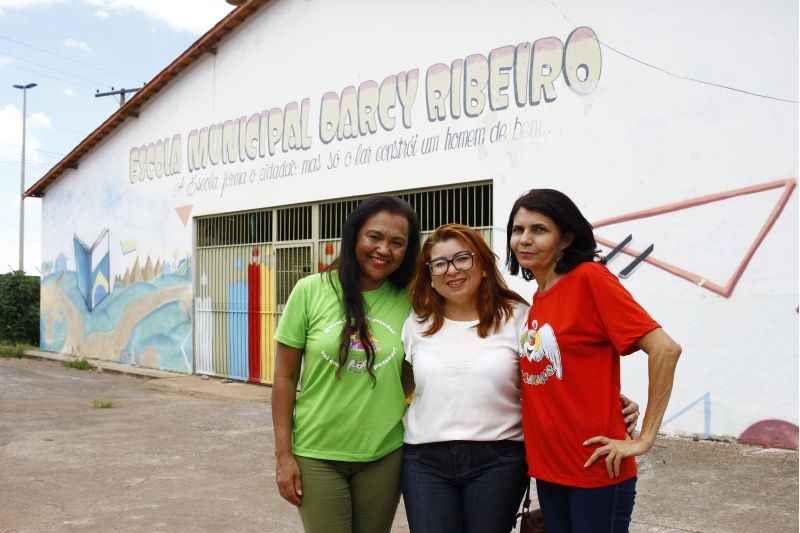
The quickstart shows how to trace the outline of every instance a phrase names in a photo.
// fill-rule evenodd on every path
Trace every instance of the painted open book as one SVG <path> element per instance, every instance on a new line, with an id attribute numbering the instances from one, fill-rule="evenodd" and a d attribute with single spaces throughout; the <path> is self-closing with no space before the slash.
<path id="1" fill-rule="evenodd" d="M 110 238 L 108 229 L 104 229 L 90 247 L 76 235 L 73 236 L 76 268 L 78 280 L 78 287 L 90 312 L 96 308 L 111 291 L 110 278 Z"/>

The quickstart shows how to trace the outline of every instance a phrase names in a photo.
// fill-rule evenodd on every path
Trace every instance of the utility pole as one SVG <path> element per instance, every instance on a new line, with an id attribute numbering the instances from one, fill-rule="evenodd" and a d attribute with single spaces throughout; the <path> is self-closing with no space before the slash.
<path id="1" fill-rule="evenodd" d="M 95 97 L 115 96 L 119 94 L 119 107 L 121 107 L 125 104 L 126 98 L 126 94 L 130 93 L 134 93 L 142 88 L 138 88 L 128 89 L 122 88 L 117 90 L 112 86 L 111 91 L 100 93 L 98 89 L 96 92 Z"/>
<path id="2" fill-rule="evenodd" d="M 26 100 L 27 90 L 36 87 L 37 83 L 30 83 L 23 85 L 13 85 L 14 88 L 23 90 L 22 130 L 21 168 L 20 187 L 20 211 L 19 234 L 19 271 L 24 273 L 24 203 L 25 181 L 25 167 L 26 145 Z"/>

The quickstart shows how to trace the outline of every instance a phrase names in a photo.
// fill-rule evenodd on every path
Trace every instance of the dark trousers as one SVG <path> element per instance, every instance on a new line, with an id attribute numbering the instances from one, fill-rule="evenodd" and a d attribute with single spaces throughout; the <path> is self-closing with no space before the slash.
<path id="1" fill-rule="evenodd" d="M 565 486 L 540 480 L 536 481 L 539 503 L 543 513 L 547 533 L 628 533 L 635 499 L 636 477 L 604 487 L 590 489 Z"/>
<path id="2" fill-rule="evenodd" d="M 452 441 L 417 445 L 405 445 L 402 475 L 402 492 L 411 533 L 508 533 L 511 529 L 528 480 L 523 442 L 499 441 L 481 442 Z"/>

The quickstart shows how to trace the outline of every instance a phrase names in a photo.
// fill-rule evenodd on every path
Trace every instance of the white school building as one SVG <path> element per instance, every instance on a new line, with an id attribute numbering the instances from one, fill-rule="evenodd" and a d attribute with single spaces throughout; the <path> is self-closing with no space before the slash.
<path id="1" fill-rule="evenodd" d="M 768 431 L 797 431 L 798 415 L 798 91 L 797 7 L 791 2 L 716 4 L 705 0 L 689 3 L 557 1 L 533 0 L 437 2 L 246 0 L 167 67 L 25 193 L 43 200 L 41 349 L 160 369 L 271 383 L 275 324 L 295 280 L 324 268 L 337 256 L 342 221 L 361 198 L 378 193 L 399 194 L 415 206 L 425 233 L 446 222 L 461 222 L 479 229 L 504 263 L 507 216 L 515 199 L 530 188 L 558 188 L 572 197 L 593 225 L 603 254 L 614 253 L 607 266 L 684 349 L 663 431 L 738 436 L 757 424 Z M 623 391 L 644 405 L 647 397 L 647 356 L 639 352 L 623 360 Z M 536 285 L 513 277 L 510 284 L 529 300 Z"/>

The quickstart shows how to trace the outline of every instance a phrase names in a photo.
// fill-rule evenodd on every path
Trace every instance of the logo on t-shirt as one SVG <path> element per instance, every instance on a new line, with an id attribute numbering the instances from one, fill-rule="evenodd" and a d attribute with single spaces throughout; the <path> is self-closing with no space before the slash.
<path id="1" fill-rule="evenodd" d="M 350 337 L 349 351 L 356 351 L 366 353 L 366 349 L 364 345 L 361 341 L 360 337 L 357 333 L 353 333 Z M 374 335 L 370 334 L 370 341 L 372 345 L 375 352 L 379 352 L 380 348 L 378 340 Z"/>
<path id="2" fill-rule="evenodd" d="M 360 360 L 350 360 L 350 361 L 346 368 L 348 372 L 357 373 L 362 373 L 367 372 L 367 359 L 362 359 Z"/>
<path id="3" fill-rule="evenodd" d="M 542 385 L 551 377 L 555 375 L 559 380 L 563 378 L 563 371 L 561 355 L 555 332 L 549 324 L 545 324 L 540 328 L 537 321 L 533 320 L 529 329 L 524 329 L 521 334 L 520 343 L 520 355 L 529 361 L 538 363 L 546 358 L 547 362 L 546 368 L 537 373 L 529 373 L 522 369 L 522 381 L 529 385 Z"/>
<path id="4" fill-rule="evenodd" d="M 378 337 L 380 334 L 396 336 L 397 332 L 391 325 L 383 321 L 367 316 L 371 328 L 375 328 L 378 332 L 370 332 L 370 340 L 374 348 L 375 360 L 373 371 L 377 371 L 391 362 L 399 353 L 397 347 L 392 347 L 391 352 L 386 354 Z M 350 337 L 349 341 L 348 360 L 345 364 L 344 368 L 347 372 L 355 374 L 367 374 L 366 350 L 358 334 L 354 333 Z M 324 334 L 338 335 L 344 323 L 343 319 L 326 325 L 323 329 Z M 339 368 L 338 360 L 330 355 L 324 349 L 319 352 L 321 357 L 334 368 Z"/>

